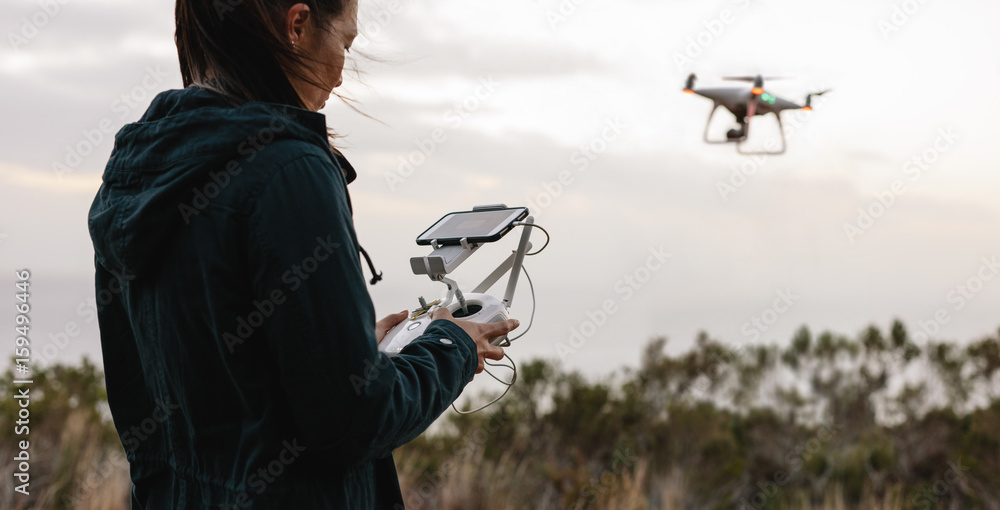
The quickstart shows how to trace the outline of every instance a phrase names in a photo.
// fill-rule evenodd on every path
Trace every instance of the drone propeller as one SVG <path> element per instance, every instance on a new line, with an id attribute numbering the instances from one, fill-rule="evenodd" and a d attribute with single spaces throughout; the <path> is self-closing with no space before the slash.
<path id="1" fill-rule="evenodd" d="M 807 95 L 806 100 L 805 106 L 802 108 L 805 110 L 812 111 L 811 103 L 812 97 L 817 96 L 821 96 L 831 91 L 831 88 L 823 91 L 815 93 L 811 93 Z"/>
<path id="2" fill-rule="evenodd" d="M 757 81 L 758 79 L 763 80 L 780 80 L 791 79 L 787 77 L 773 77 L 751 76 L 738 76 L 736 77 L 724 77 L 721 79 L 729 81 L 737 81 L 748 82 L 752 83 Z"/>
<path id="3" fill-rule="evenodd" d="M 766 78 L 759 75 L 753 77 L 746 76 L 726 77 L 723 78 L 724 80 L 749 82 L 753 84 L 753 87 L 751 93 L 756 96 L 761 96 L 764 92 L 763 86 L 764 80 L 775 80 L 786 79 L 783 77 L 768 77 Z"/>
<path id="4" fill-rule="evenodd" d="M 694 93 L 694 86 L 697 76 L 692 72 L 687 79 L 685 87 L 683 92 L 690 93 Z"/>

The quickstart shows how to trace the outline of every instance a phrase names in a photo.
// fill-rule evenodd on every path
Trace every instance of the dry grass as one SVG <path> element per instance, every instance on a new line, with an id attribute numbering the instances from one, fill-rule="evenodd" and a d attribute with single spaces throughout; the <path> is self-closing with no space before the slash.
<path id="1" fill-rule="evenodd" d="M 663 342 L 652 343 L 639 370 L 614 385 L 589 381 L 540 360 L 526 364 L 514 394 L 488 414 L 452 418 L 442 433 L 424 436 L 397 451 L 396 462 L 408 510 L 506 510 L 539 509 L 594 510 L 742 510 L 897 510 L 907 508 L 1000 510 L 1000 403 L 961 413 L 962 404 L 907 415 L 906 420 L 890 427 L 874 420 L 872 397 L 882 379 L 861 377 L 856 366 L 838 368 L 833 386 L 821 384 L 814 404 L 828 407 L 833 428 L 801 422 L 785 411 L 802 407 L 803 403 L 790 401 L 777 410 L 749 402 L 737 406 L 728 391 L 716 390 L 723 405 L 682 399 L 699 374 L 711 373 L 718 346 L 705 339 L 696 353 L 672 359 L 663 353 Z M 129 473 L 118 438 L 106 416 L 103 375 L 85 360 L 82 367 L 56 366 L 37 372 L 31 412 L 31 496 L 18 495 L 10 478 L 0 486 L 0 510 L 123 510 L 129 507 Z M 944 369 L 960 374 L 965 367 L 1000 367 L 1000 340 L 991 339 L 971 346 L 960 362 L 942 346 L 929 346 L 921 352 Z M 728 382 L 742 389 L 751 388 L 779 353 L 757 350 L 731 364 Z M 0 399 L 0 465 L 7 474 L 14 471 L 16 404 Z M 816 349 L 802 349 L 795 359 L 798 379 L 807 380 L 812 367 L 822 364 L 829 345 L 864 353 L 861 344 L 822 336 Z M 906 391 L 896 399 L 909 410 L 928 407 L 923 390 Z M 785 468 L 794 470 L 797 477 L 779 488 L 769 481 Z M 881 345 L 876 331 L 868 331 L 864 345 Z M 962 387 L 994 381 L 990 371 Z M 750 494 L 761 500 L 747 505 L 736 502 Z M 0 377 L 0 394 L 12 391 Z M 876 350 L 872 360 L 887 359 Z M 959 374 L 946 380 L 965 381 Z"/>
<path id="2" fill-rule="evenodd" d="M 584 483 L 598 490 L 585 493 L 592 496 L 560 496 L 549 480 L 533 475 L 530 470 L 523 468 L 531 463 L 506 458 L 503 466 L 497 466 L 479 456 L 472 456 L 435 472 L 438 476 L 430 476 L 417 469 L 420 459 L 398 459 L 399 474 L 408 510 L 434 509 L 439 510 L 521 510 L 525 509 L 606 510 L 686 510 L 696 508 L 685 501 L 690 489 L 682 472 L 676 470 L 666 475 L 653 475 L 648 458 L 640 460 L 634 469 L 617 476 L 600 478 Z M 817 501 L 811 501 L 807 495 L 797 493 L 790 508 L 817 510 L 901 510 L 914 508 L 903 500 L 901 487 L 891 487 L 880 497 L 868 493 L 857 506 L 847 505 L 844 488 L 833 486 Z"/>
<path id="3" fill-rule="evenodd" d="M 29 437 L 30 468 L 29 497 L 15 491 L 14 484 L 5 482 L 0 489 L 0 507 L 13 510 L 125 510 L 129 509 L 128 494 L 130 485 L 127 462 L 120 448 L 109 448 L 102 439 L 106 432 L 102 424 L 93 422 L 86 411 L 69 412 L 59 428 L 32 428 Z M 4 444 L 0 451 L 3 472 L 12 473 L 15 468 L 13 444 Z"/>
<path id="4" fill-rule="evenodd" d="M 396 459 L 408 510 L 521 510 L 525 509 L 608 510 L 684 510 L 692 507 L 685 503 L 690 488 L 684 474 L 677 470 L 665 475 L 652 473 L 649 459 L 639 459 L 634 466 L 619 473 L 607 471 L 595 478 L 583 467 L 557 472 L 543 469 L 534 459 L 519 459 L 508 456 L 497 462 L 485 459 L 481 448 L 462 458 L 450 459 L 430 474 L 418 468 L 426 459 L 403 455 Z M 129 508 L 127 496 L 129 489 L 128 466 L 119 449 L 102 446 L 102 425 L 93 423 L 84 413 L 71 412 L 51 441 L 42 437 L 32 446 L 30 498 L 15 493 L 13 485 L 5 483 L 0 490 L 0 507 L 12 510 L 124 510 Z M 856 508 L 845 504 L 844 491 L 835 485 L 829 489 L 819 503 L 813 503 L 804 495 L 796 495 L 795 508 L 818 510 L 901 510 L 907 507 L 899 487 L 889 488 L 880 499 L 869 493 Z M 0 452 L 3 459 L 13 459 L 14 450 L 7 445 Z M 13 472 L 13 460 L 4 460 L 3 470 Z"/>

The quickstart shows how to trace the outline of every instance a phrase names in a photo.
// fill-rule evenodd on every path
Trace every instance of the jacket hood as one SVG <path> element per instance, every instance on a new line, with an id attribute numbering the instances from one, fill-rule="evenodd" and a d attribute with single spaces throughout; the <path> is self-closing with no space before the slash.
<path id="1" fill-rule="evenodd" d="M 194 189 L 209 178 L 209 173 L 223 171 L 230 162 L 251 159 L 247 155 L 255 144 L 287 139 L 302 140 L 323 148 L 344 172 L 347 183 L 356 179 L 356 173 L 347 160 L 329 149 L 325 116 L 319 113 L 284 105 L 256 102 L 234 107 L 218 94 L 197 86 L 178 90 L 169 90 L 158 94 L 140 120 L 125 126 L 116 134 L 114 148 L 103 175 L 103 183 L 91 206 L 88 221 L 97 261 L 107 269 L 135 277 L 158 260 L 157 255 L 185 220 L 178 208 L 190 198 Z"/>

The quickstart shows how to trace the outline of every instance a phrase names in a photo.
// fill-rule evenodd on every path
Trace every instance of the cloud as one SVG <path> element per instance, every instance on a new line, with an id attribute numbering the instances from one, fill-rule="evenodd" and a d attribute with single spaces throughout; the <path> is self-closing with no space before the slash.
<path id="1" fill-rule="evenodd" d="M 79 175 L 69 174 L 60 178 L 54 174 L 0 162 L 0 181 L 6 189 L 20 192 L 30 190 L 48 195 L 58 196 L 68 194 L 82 194 L 93 196 L 101 184 L 101 176 L 89 175 Z"/>
<path id="2" fill-rule="evenodd" d="M 516 348 L 519 356 L 554 355 L 553 346 L 605 299 L 615 297 L 614 283 L 636 267 L 650 246 L 663 245 L 676 256 L 570 364 L 602 374 L 602 365 L 628 363 L 650 335 L 668 334 L 682 347 L 702 328 L 730 342 L 741 341 L 740 324 L 773 298 L 775 289 L 791 285 L 804 299 L 768 336 L 783 340 L 803 322 L 852 334 L 871 320 L 918 320 L 941 304 L 948 289 L 963 281 L 982 255 L 1000 251 L 995 231 L 1000 215 L 995 199 L 1000 183 L 993 168 L 998 96 L 989 87 L 1000 75 L 987 50 L 1000 42 L 978 2 L 929 3 L 886 43 L 876 25 L 892 8 L 859 1 L 814 5 L 786 0 L 758 2 L 703 51 L 693 68 L 707 85 L 725 74 L 767 72 L 799 78 L 772 84 L 779 95 L 799 100 L 806 92 L 833 85 L 835 93 L 798 128 L 786 155 L 759 162 L 736 155 L 732 147 L 702 145 L 701 132 L 709 104 L 680 93 L 684 77 L 670 57 L 734 2 L 717 3 L 587 0 L 553 30 L 544 13 L 559 2 L 487 2 L 406 0 L 368 47 L 387 63 L 363 62 L 368 88 L 350 83 L 365 110 L 387 126 L 361 117 L 332 101 L 325 111 L 330 126 L 348 135 L 345 151 L 361 175 L 352 186 L 359 237 L 388 279 L 371 290 L 380 311 L 396 311 L 442 289 L 409 271 L 408 257 L 423 254 L 412 238 L 444 213 L 483 203 L 531 204 L 554 238 L 546 253 L 530 261 L 540 307 L 532 335 Z M 169 73 L 155 90 L 180 86 L 173 46 L 173 1 L 72 1 L 22 49 L 0 48 L 0 83 L 5 115 L 0 127 L 0 232 L 7 235 L 0 249 L 5 265 L 30 263 L 43 274 L 66 274 L 72 305 L 87 293 L 92 257 L 85 216 L 113 142 L 108 134 L 95 146 L 76 170 L 59 180 L 51 168 L 106 118 L 115 129 L 138 118 L 156 91 L 150 89 L 122 111 L 114 103 L 142 86 L 150 65 Z M 933 142 L 939 127 L 956 127 L 964 136 L 852 246 L 842 228 L 901 175 L 903 165 Z M 948 328 L 959 339 L 995 328 L 996 283 Z M 582 169 L 574 156 L 600 136 L 609 119 L 620 118 L 629 127 Z M 38 6 L 33 1 L 4 2 L 0 14 L 11 31 Z M 461 282 L 477 283 L 493 255 L 507 255 L 500 245 L 464 265 Z M 718 191 L 745 164 L 756 168 L 726 201 Z M 424 161 L 392 189 L 385 179 L 411 157 Z M 472 102 L 481 80 L 492 75 L 502 85 L 492 94 Z M 455 123 L 449 115 L 466 100 L 477 105 Z M 439 128 L 446 139 L 426 145 Z M 562 172 L 570 172 L 572 183 L 559 182 Z"/>

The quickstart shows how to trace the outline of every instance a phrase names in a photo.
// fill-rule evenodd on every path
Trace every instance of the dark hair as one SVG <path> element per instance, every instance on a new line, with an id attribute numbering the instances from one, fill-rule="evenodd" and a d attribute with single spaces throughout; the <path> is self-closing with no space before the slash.
<path id="1" fill-rule="evenodd" d="M 334 19 L 343 13 L 347 4 L 346 0 L 177 0 L 175 12 L 176 29 L 175 38 L 184 88 L 194 85 L 215 91 L 235 105 L 256 101 L 275 103 L 305 108 L 305 104 L 292 85 L 287 75 L 320 86 L 306 70 L 311 63 L 309 58 L 290 45 L 284 32 L 286 13 L 296 2 L 309 5 L 313 23 L 318 30 L 327 30 Z M 331 141 L 336 135 L 331 131 Z"/>

